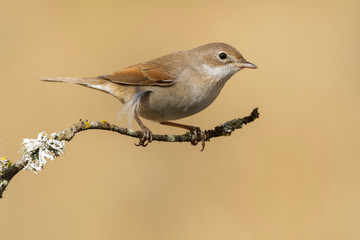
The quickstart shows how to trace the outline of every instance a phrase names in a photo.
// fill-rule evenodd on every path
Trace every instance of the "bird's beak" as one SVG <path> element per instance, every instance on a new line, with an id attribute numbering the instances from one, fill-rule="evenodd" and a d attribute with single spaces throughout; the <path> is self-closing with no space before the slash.
<path id="1" fill-rule="evenodd" d="M 257 66 L 256 65 L 246 61 L 247 60 L 242 60 L 241 62 L 235 63 L 236 66 L 240 68 L 240 69 L 245 68 L 257 69 Z"/>

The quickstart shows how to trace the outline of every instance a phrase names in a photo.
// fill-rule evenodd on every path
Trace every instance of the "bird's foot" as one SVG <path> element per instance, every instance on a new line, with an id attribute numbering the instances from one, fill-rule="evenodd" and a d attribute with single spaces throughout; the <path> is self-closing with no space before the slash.
<path id="1" fill-rule="evenodd" d="M 140 146 L 145 147 L 149 144 L 147 143 L 151 143 L 153 139 L 152 134 L 152 133 L 147 127 L 143 125 L 141 128 L 142 132 L 142 137 L 140 139 L 138 144 L 134 143 L 136 146 Z"/>
<path id="2" fill-rule="evenodd" d="M 189 126 L 190 134 L 191 132 L 192 136 L 191 144 L 195 146 L 196 145 L 201 141 L 202 145 L 202 147 L 201 151 L 203 151 L 205 147 L 205 141 L 208 140 L 207 137 L 203 131 L 198 127 Z"/>

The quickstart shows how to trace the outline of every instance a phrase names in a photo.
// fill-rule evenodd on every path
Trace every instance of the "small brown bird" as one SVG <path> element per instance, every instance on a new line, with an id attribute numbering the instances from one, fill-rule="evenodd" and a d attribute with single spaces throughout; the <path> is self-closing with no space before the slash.
<path id="1" fill-rule="evenodd" d="M 200 140 L 204 149 L 206 137 L 204 133 L 197 127 L 171 122 L 168 120 L 174 120 L 183 118 L 198 113 L 210 105 L 216 98 L 227 81 L 237 72 L 243 68 L 257 68 L 257 66 L 245 60 L 243 56 L 233 47 L 224 43 L 210 43 L 193 49 L 171 53 L 167 55 L 145 62 L 137 64 L 121 70 L 109 75 L 105 75 L 93 78 L 40 78 L 44 81 L 65 82 L 73 83 L 100 90 L 110 94 L 119 99 L 124 104 L 122 112 L 135 119 L 143 132 L 143 136 L 140 140 L 138 146 L 145 146 L 152 141 L 152 133 L 141 121 L 139 116 L 166 125 L 183 128 L 189 130 L 194 135 L 192 143 L 195 146 Z"/>

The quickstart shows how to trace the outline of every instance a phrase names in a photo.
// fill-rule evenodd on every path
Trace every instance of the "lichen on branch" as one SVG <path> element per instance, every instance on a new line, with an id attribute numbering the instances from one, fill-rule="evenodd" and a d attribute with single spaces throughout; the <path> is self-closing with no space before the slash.
<path id="1" fill-rule="evenodd" d="M 37 139 L 23 139 L 22 156 L 16 163 L 12 164 L 10 160 L 6 157 L 2 157 L 0 160 L 0 198 L 2 198 L 3 193 L 14 176 L 23 169 L 27 169 L 36 173 L 42 170 L 47 161 L 48 160 L 52 160 L 64 152 L 65 146 L 65 142 L 69 142 L 77 133 L 93 129 L 111 131 L 132 137 L 141 139 L 143 133 L 140 131 L 136 131 L 109 123 L 106 121 L 81 121 L 64 130 L 50 135 L 50 138 L 45 132 L 39 133 L 39 134 Z M 209 141 L 211 138 L 223 136 L 230 136 L 232 132 L 253 121 L 259 117 L 258 109 L 256 107 L 249 116 L 244 117 L 231 120 L 212 129 L 203 131 L 206 137 L 206 141 Z M 193 142 L 194 135 L 187 131 L 185 134 L 179 135 L 163 135 L 153 134 L 152 139 L 154 141 L 171 142 Z"/>

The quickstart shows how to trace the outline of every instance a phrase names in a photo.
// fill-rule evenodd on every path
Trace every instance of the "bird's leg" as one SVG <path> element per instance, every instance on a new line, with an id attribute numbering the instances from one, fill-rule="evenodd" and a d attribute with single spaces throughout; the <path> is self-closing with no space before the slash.
<path id="1" fill-rule="evenodd" d="M 152 142 L 152 133 L 142 122 L 139 117 L 137 113 L 135 111 L 134 118 L 136 120 L 140 127 L 143 134 L 143 135 L 138 144 L 134 144 L 137 146 L 142 146 L 144 147 L 148 145 L 148 143 Z"/>
<path id="2" fill-rule="evenodd" d="M 189 130 L 192 135 L 193 135 L 193 138 L 191 142 L 192 145 L 197 145 L 200 140 L 202 143 L 202 147 L 201 151 L 203 151 L 205 146 L 205 142 L 207 139 L 207 138 L 204 132 L 198 127 L 187 125 L 171 122 L 165 121 L 167 122 L 160 122 L 161 124 L 171 126 L 185 129 Z"/>

